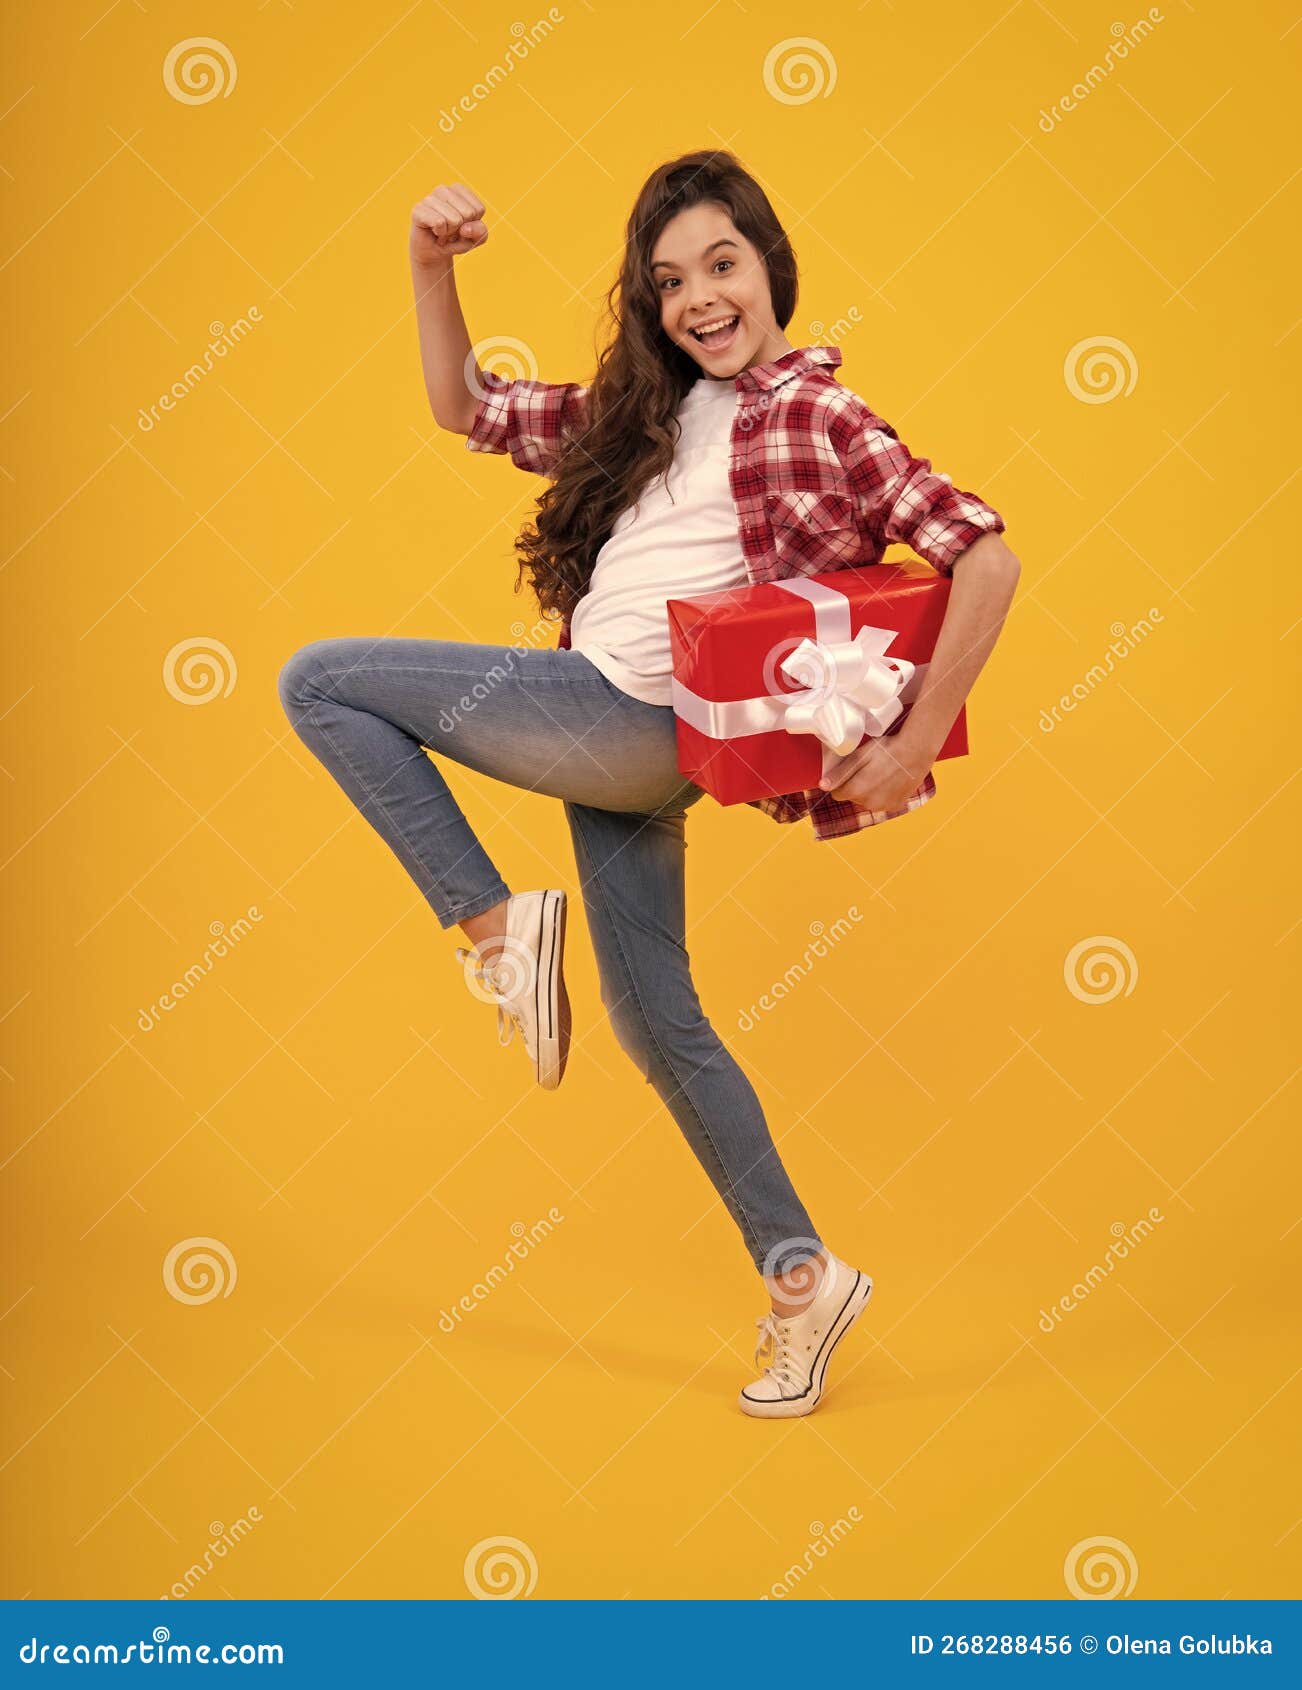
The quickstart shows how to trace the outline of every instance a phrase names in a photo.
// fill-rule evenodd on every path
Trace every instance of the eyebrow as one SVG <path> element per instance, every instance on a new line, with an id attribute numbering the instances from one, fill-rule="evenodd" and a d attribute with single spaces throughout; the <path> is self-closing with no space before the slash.
<path id="1" fill-rule="evenodd" d="M 702 257 L 706 258 L 719 247 L 726 246 L 737 247 L 737 243 L 728 238 L 722 238 L 710 244 L 702 253 Z M 661 260 L 652 264 L 650 268 L 653 270 L 664 267 L 676 268 L 677 266 L 673 261 Z"/>

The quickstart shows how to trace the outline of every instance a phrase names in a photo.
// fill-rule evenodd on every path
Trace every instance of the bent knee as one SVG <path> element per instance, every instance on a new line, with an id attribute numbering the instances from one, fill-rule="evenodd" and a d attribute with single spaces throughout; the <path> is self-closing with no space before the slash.
<path id="1" fill-rule="evenodd" d="M 340 640 L 322 639 L 307 643 L 293 653 L 281 668 L 278 678 L 278 692 L 283 708 L 291 716 L 322 695 L 328 674 L 342 666 L 339 657 Z"/>

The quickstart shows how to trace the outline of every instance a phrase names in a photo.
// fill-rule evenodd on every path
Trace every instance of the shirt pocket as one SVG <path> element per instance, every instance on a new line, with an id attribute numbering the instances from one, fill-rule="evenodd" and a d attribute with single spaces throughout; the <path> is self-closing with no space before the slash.
<path id="1" fill-rule="evenodd" d="M 773 534 L 773 553 L 784 566 L 803 574 L 832 570 L 866 560 L 869 550 L 860 533 L 857 504 L 852 497 L 832 491 L 776 490 L 765 495 L 765 504 Z"/>

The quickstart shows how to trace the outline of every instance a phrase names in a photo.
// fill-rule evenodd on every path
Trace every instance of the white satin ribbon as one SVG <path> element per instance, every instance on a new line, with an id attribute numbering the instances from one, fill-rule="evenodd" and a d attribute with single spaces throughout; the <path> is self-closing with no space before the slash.
<path id="1" fill-rule="evenodd" d="M 672 702 L 677 715 L 707 737 L 724 740 L 779 730 L 815 735 L 823 746 L 823 773 L 869 737 L 885 734 L 917 691 L 928 665 L 885 656 L 898 631 L 869 626 L 850 636 L 850 604 L 845 594 L 823 583 L 803 578 L 772 583 L 808 601 L 814 610 L 815 639 L 804 638 L 782 662 L 782 671 L 803 685 L 806 691 L 730 701 L 705 700 L 672 676 Z"/>

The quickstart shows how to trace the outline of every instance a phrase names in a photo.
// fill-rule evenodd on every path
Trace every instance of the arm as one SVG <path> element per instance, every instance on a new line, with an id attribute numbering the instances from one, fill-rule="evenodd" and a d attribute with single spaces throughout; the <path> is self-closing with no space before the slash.
<path id="1" fill-rule="evenodd" d="M 564 444 L 586 426 L 587 388 L 575 383 L 551 384 L 523 376 L 509 380 L 478 368 L 456 290 L 453 272 L 454 258 L 483 244 L 487 237 L 483 205 L 462 183 L 439 187 L 413 208 L 409 246 L 424 380 L 432 412 L 440 427 L 466 436 L 466 450 L 509 455 L 518 468 L 551 476 Z"/>
<path id="2" fill-rule="evenodd" d="M 896 755 L 906 759 L 909 752 L 929 769 L 1001 633 L 1020 575 L 1020 563 L 999 534 L 988 533 L 960 555 L 956 564 L 946 612 L 930 664 L 907 719 L 896 735 Z"/>
<path id="3" fill-rule="evenodd" d="M 974 494 L 955 487 L 948 475 L 934 472 L 929 458 L 915 457 L 890 426 L 865 408 L 836 418 L 831 442 L 841 462 L 848 490 L 858 504 L 862 522 L 878 557 L 892 543 L 904 543 L 942 574 L 952 575 L 957 558 L 985 534 L 1004 531 L 1001 514 Z"/>
<path id="4" fill-rule="evenodd" d="M 475 415 L 482 376 L 475 361 L 453 274 L 454 258 L 483 244 L 487 238 L 483 204 L 464 184 L 441 185 L 413 208 L 409 238 L 409 251 L 423 375 L 431 410 L 439 427 L 469 435 Z"/>
<path id="5" fill-rule="evenodd" d="M 835 796 L 874 809 L 899 809 L 924 780 L 976 678 L 986 662 L 1002 629 L 1020 574 L 1020 563 L 997 532 L 987 532 L 961 552 L 951 567 L 953 582 L 940 633 L 923 684 L 899 732 L 867 742 L 835 765 L 830 779 L 841 784 L 820 783 Z"/>
<path id="6" fill-rule="evenodd" d="M 587 426 L 587 388 L 576 383 L 549 383 L 523 376 L 507 380 L 490 370 L 479 375 L 481 391 L 468 431 L 467 450 L 509 454 L 516 467 L 549 477 L 554 475 L 561 452 L 573 437 L 581 438 Z"/>

